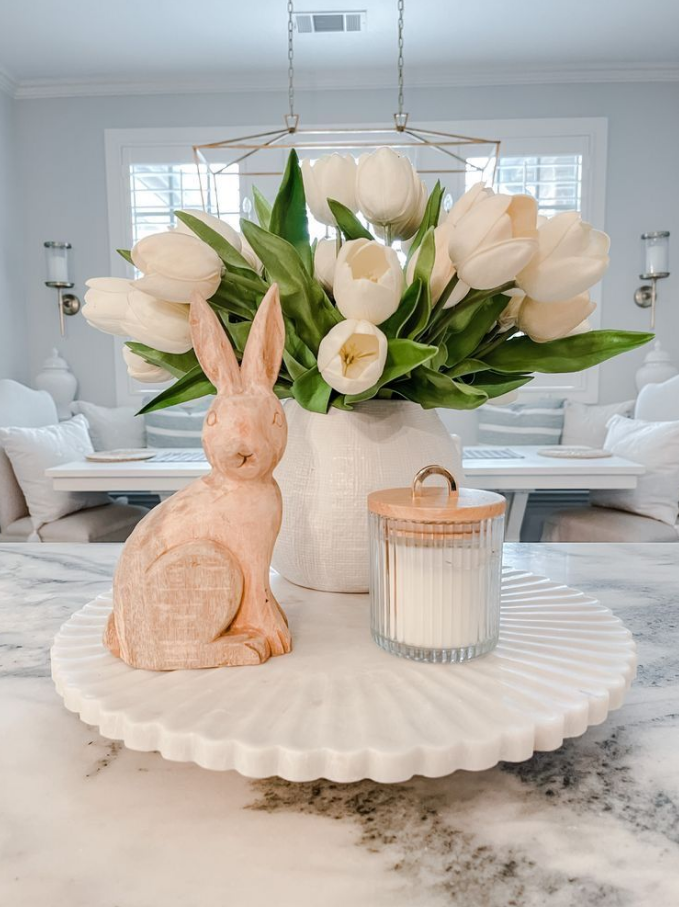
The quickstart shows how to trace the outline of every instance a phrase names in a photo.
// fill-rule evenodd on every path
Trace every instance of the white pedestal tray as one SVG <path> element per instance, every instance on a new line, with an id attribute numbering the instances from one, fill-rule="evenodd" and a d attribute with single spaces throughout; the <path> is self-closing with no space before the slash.
<path id="1" fill-rule="evenodd" d="M 382 782 L 400 782 L 416 774 L 435 777 L 460 769 L 483 770 L 502 760 L 523 761 L 539 750 L 552 750 L 605 719 L 608 711 L 619 707 L 635 673 L 635 646 L 630 634 L 607 608 L 580 592 L 532 574 L 506 569 L 503 579 L 500 641 L 494 653 L 460 665 L 428 665 L 401 659 L 382 651 L 369 636 L 369 596 L 321 593 L 300 589 L 275 576 L 272 588 L 289 616 L 294 642 L 294 652 L 259 666 L 159 673 L 132 669 L 106 651 L 100 639 L 112 604 L 110 595 L 101 596 L 72 616 L 59 631 L 51 651 L 53 680 L 67 707 L 110 739 L 122 740 L 131 750 L 158 751 L 169 760 L 194 762 L 208 769 L 237 771 L 254 779 L 276 775 L 295 782 L 321 778 L 345 783 L 367 778 Z"/>

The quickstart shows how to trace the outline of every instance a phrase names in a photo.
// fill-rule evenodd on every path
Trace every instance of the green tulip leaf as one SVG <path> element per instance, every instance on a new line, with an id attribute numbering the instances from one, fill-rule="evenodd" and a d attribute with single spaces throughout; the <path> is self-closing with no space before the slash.
<path id="1" fill-rule="evenodd" d="M 131 252 L 129 250 L 121 249 L 116 249 L 117 252 L 125 261 L 134 266 L 131 256 Z"/>
<path id="2" fill-rule="evenodd" d="M 293 323 L 296 333 L 313 354 L 317 353 L 320 341 L 336 323 L 342 320 L 338 312 L 330 302 L 320 284 L 307 273 L 295 248 L 284 239 L 248 221 L 242 221 L 242 231 L 263 263 L 271 280 L 279 284 L 283 314 Z"/>
<path id="3" fill-rule="evenodd" d="M 280 399 L 286 399 L 292 397 L 292 393 L 291 386 L 280 382 L 278 382 L 274 385 L 273 390 L 276 396 Z"/>
<path id="4" fill-rule="evenodd" d="M 455 380 L 443 373 L 434 371 L 426 366 L 421 366 L 415 370 L 408 381 L 397 384 L 397 391 L 408 399 L 421 405 L 424 409 L 428 409 L 440 407 L 464 410 L 469 410 L 477 408 L 488 400 L 488 394 L 484 391 Z"/>
<path id="5" fill-rule="evenodd" d="M 268 229 L 272 233 L 288 241 L 296 250 L 308 274 L 313 274 L 313 263 L 310 246 L 306 202 L 302 174 L 296 150 L 292 149 L 288 157 L 282 181 L 271 211 Z"/>
<path id="6" fill-rule="evenodd" d="M 470 301 L 466 307 L 463 302 L 453 309 L 454 314 L 450 321 L 445 341 L 448 351 L 447 366 L 452 367 L 472 356 L 490 329 L 496 322 L 508 304 L 508 297 L 500 295 Z"/>
<path id="7" fill-rule="evenodd" d="M 476 359 L 469 358 L 463 360 L 452 368 L 446 370 L 446 374 L 452 378 L 470 375 L 490 369 L 489 365 Z"/>
<path id="8" fill-rule="evenodd" d="M 423 285 L 421 281 L 416 280 L 406 288 L 402 297 L 397 310 L 385 321 L 379 325 L 380 330 L 389 338 L 396 338 L 400 336 L 406 324 L 409 320 L 418 306 L 419 300 L 423 290 Z"/>
<path id="9" fill-rule="evenodd" d="M 220 234 L 195 216 L 183 211 L 175 211 L 176 218 L 186 225 L 195 235 L 215 251 L 227 268 L 233 269 L 236 273 L 243 272 L 262 283 L 264 283 L 237 249 Z"/>
<path id="10" fill-rule="evenodd" d="M 156 350 L 144 344 L 128 340 L 125 345 L 134 353 L 152 365 L 166 369 L 175 377 L 182 377 L 198 365 L 197 357 L 193 349 L 183 354 L 168 353 Z"/>
<path id="11" fill-rule="evenodd" d="M 253 195 L 255 211 L 258 219 L 259 225 L 265 229 L 269 230 L 272 210 L 272 206 L 260 190 L 255 186 L 253 186 Z"/>
<path id="12" fill-rule="evenodd" d="M 343 236 L 349 241 L 362 238 L 370 240 L 375 240 L 375 238 L 369 230 L 362 224 L 351 210 L 341 203 L 333 199 L 327 198 L 328 205 Z"/>
<path id="13" fill-rule="evenodd" d="M 158 410 L 177 404 L 186 402 L 216 393 L 216 389 L 205 375 L 201 367 L 198 365 L 178 380 L 170 387 L 164 390 L 151 401 L 139 410 L 138 415 Z"/>
<path id="14" fill-rule="evenodd" d="M 579 371 L 598 364 L 620 354 L 644 345 L 654 338 L 654 334 L 611 330 L 597 330 L 540 344 L 525 336 L 513 338 L 484 356 L 483 360 L 493 368 L 514 371 L 552 373 L 565 373 Z"/>
<path id="15" fill-rule="evenodd" d="M 534 375 L 506 375 L 490 372 L 484 372 L 477 376 L 472 385 L 475 389 L 483 391 L 487 394 L 489 400 L 518 389 L 533 380 Z"/>
<path id="16" fill-rule="evenodd" d="M 233 322 L 229 320 L 223 323 L 230 338 L 232 345 L 236 351 L 242 355 L 252 326 L 252 322 L 248 321 Z"/>
<path id="17" fill-rule="evenodd" d="M 413 239 L 407 254 L 408 263 L 412 257 L 420 246 L 428 230 L 438 225 L 439 215 L 444 190 L 441 185 L 438 180 L 428 199 L 424 214 L 423 219 Z"/>
<path id="18" fill-rule="evenodd" d="M 292 396 L 302 407 L 312 412 L 327 413 L 332 389 L 321 376 L 316 365 L 294 381 L 292 387 Z"/>
<path id="19" fill-rule="evenodd" d="M 370 388 L 358 394 L 345 396 L 346 402 L 352 404 L 372 399 L 382 387 L 402 377 L 424 363 L 432 359 L 437 353 L 437 348 L 418 343 L 408 339 L 389 339 L 387 354 L 384 370 L 378 382 Z"/>

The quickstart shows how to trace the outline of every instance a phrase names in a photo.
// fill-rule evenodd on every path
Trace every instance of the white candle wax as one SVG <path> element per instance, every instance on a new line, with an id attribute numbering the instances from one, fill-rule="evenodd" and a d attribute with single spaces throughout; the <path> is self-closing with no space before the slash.
<path id="1" fill-rule="evenodd" d="M 69 282 L 68 269 L 67 250 L 55 249 L 50 249 L 47 259 L 48 277 L 48 282 L 61 282 L 65 283 Z"/>
<path id="2" fill-rule="evenodd" d="M 488 608 L 496 608 L 498 603 L 489 601 L 495 560 L 490 547 L 469 543 L 452 546 L 413 544 L 414 538 L 392 537 L 388 543 L 389 575 L 389 616 L 390 636 L 398 642 L 417 647 L 440 649 L 452 649 L 474 645 L 487 639 L 489 634 Z"/>
<path id="3" fill-rule="evenodd" d="M 651 274 L 666 273 L 668 269 L 667 254 L 667 245 L 664 243 L 650 243 L 646 249 L 646 273 Z"/>

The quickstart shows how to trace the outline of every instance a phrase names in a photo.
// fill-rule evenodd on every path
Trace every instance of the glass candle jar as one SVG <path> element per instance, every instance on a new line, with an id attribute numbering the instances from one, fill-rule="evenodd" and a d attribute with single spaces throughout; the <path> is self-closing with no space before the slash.
<path id="1" fill-rule="evenodd" d="M 418 473 L 411 487 L 378 491 L 369 495 L 371 628 L 374 640 L 383 648 L 397 655 L 420 661 L 450 663 L 462 662 L 488 652 L 498 643 L 505 499 L 492 492 L 458 488 L 453 476 L 443 467 L 429 466 Z M 433 474 L 444 476 L 448 487 L 424 486 L 424 481 Z"/>

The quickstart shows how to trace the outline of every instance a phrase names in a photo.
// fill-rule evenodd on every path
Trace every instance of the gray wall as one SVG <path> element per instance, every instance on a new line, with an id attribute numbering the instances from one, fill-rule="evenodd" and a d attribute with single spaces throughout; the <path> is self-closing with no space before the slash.
<path id="1" fill-rule="evenodd" d="M 22 230 L 23 214 L 18 182 L 18 147 L 16 129 L 18 104 L 0 91 L 0 377 L 10 377 L 23 381 L 28 377 L 26 316 L 27 300 L 21 259 L 22 253 Z"/>
<path id="2" fill-rule="evenodd" d="M 46 239 L 68 239 L 74 244 L 76 286 L 82 294 L 85 278 L 109 273 L 104 147 L 105 128 L 155 127 L 279 123 L 285 104 L 283 94 L 221 94 L 24 100 L 18 103 L 18 155 L 21 163 L 22 209 L 25 214 L 23 260 L 26 303 L 30 319 L 29 370 L 31 377 L 56 341 L 81 381 L 81 397 L 104 403 L 114 403 L 114 365 L 111 339 L 87 327 L 82 317 L 68 319 L 68 337 L 60 342 L 51 293 L 42 285 L 42 242 Z M 609 118 L 606 229 L 612 236 L 612 264 L 604 284 L 604 326 L 646 330 L 648 315 L 632 303 L 640 262 L 639 234 L 645 230 L 668 229 L 674 233 L 674 275 L 661 285 L 660 336 L 675 359 L 679 362 L 679 306 L 676 299 L 679 282 L 679 223 L 677 150 L 679 146 L 679 87 L 675 84 L 619 84 L 559 85 L 413 90 L 407 93 L 407 108 L 420 120 L 603 116 Z M 393 91 L 300 92 L 298 104 L 304 123 L 383 121 L 393 108 Z M 634 396 L 634 373 L 644 355 L 639 351 L 602 367 L 600 397 L 603 402 Z"/>

